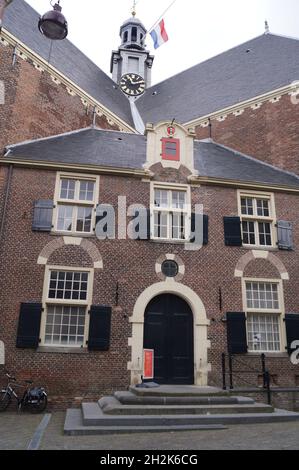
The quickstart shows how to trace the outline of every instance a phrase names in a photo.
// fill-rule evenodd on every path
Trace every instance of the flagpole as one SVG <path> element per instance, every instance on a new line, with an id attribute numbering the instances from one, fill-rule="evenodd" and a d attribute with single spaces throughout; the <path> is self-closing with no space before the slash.
<path id="1" fill-rule="evenodd" d="M 148 33 L 150 33 L 155 27 L 164 16 L 176 2 L 178 0 L 173 0 L 172 2 L 159 18 L 154 24 L 147 32 Z"/>

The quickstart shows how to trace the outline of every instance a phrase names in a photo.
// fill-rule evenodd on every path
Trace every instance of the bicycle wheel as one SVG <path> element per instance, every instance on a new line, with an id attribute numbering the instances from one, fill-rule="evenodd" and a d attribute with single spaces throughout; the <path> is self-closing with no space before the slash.
<path id="1" fill-rule="evenodd" d="M 11 401 L 11 397 L 10 394 L 5 391 L 1 391 L 0 394 L 0 412 L 1 412 L 5 411 L 8 407 Z"/>
<path id="2" fill-rule="evenodd" d="M 30 403 L 30 409 L 32 413 L 41 413 L 46 410 L 47 404 L 47 397 L 46 395 L 42 395 L 42 397 L 36 402 L 38 403 Z"/>

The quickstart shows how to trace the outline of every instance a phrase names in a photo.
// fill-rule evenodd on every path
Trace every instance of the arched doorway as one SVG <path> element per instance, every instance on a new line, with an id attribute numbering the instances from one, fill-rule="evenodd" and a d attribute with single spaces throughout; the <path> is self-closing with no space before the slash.
<path id="1" fill-rule="evenodd" d="M 194 321 L 192 310 L 185 300 L 173 294 L 162 294 L 153 298 L 148 305 L 145 312 L 144 323 L 144 349 L 154 349 L 155 353 L 155 381 L 160 384 L 194 384 L 194 333 L 193 329 Z"/>

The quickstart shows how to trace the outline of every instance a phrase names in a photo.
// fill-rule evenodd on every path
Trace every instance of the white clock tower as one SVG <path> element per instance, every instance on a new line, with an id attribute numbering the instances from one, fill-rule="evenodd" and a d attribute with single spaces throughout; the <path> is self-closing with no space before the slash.
<path id="1" fill-rule="evenodd" d="M 145 88 L 151 87 L 151 70 L 154 58 L 146 48 L 145 43 L 145 38 L 147 33 L 146 29 L 140 20 L 136 18 L 136 13 L 134 9 L 131 18 L 124 22 L 120 29 L 121 44 L 118 50 L 112 52 L 111 63 L 111 67 L 112 79 L 119 85 L 123 76 L 129 74 L 135 74 L 143 79 L 145 83 Z"/>

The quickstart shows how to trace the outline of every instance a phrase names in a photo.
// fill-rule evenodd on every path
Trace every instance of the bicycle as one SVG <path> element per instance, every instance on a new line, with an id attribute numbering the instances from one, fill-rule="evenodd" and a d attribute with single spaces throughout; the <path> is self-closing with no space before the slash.
<path id="1" fill-rule="evenodd" d="M 13 397 L 16 398 L 18 411 L 21 411 L 22 408 L 29 408 L 32 413 L 42 413 L 46 409 L 48 400 L 47 399 L 47 394 L 45 388 L 33 388 L 31 387 L 33 383 L 30 379 L 23 382 L 26 384 L 26 389 L 23 394 L 21 399 L 14 388 L 24 388 L 24 385 L 18 384 L 15 377 L 12 377 L 8 372 L 5 374 L 8 379 L 8 382 L 6 388 L 1 390 L 0 395 L 0 412 L 6 411 L 11 402 Z"/>

